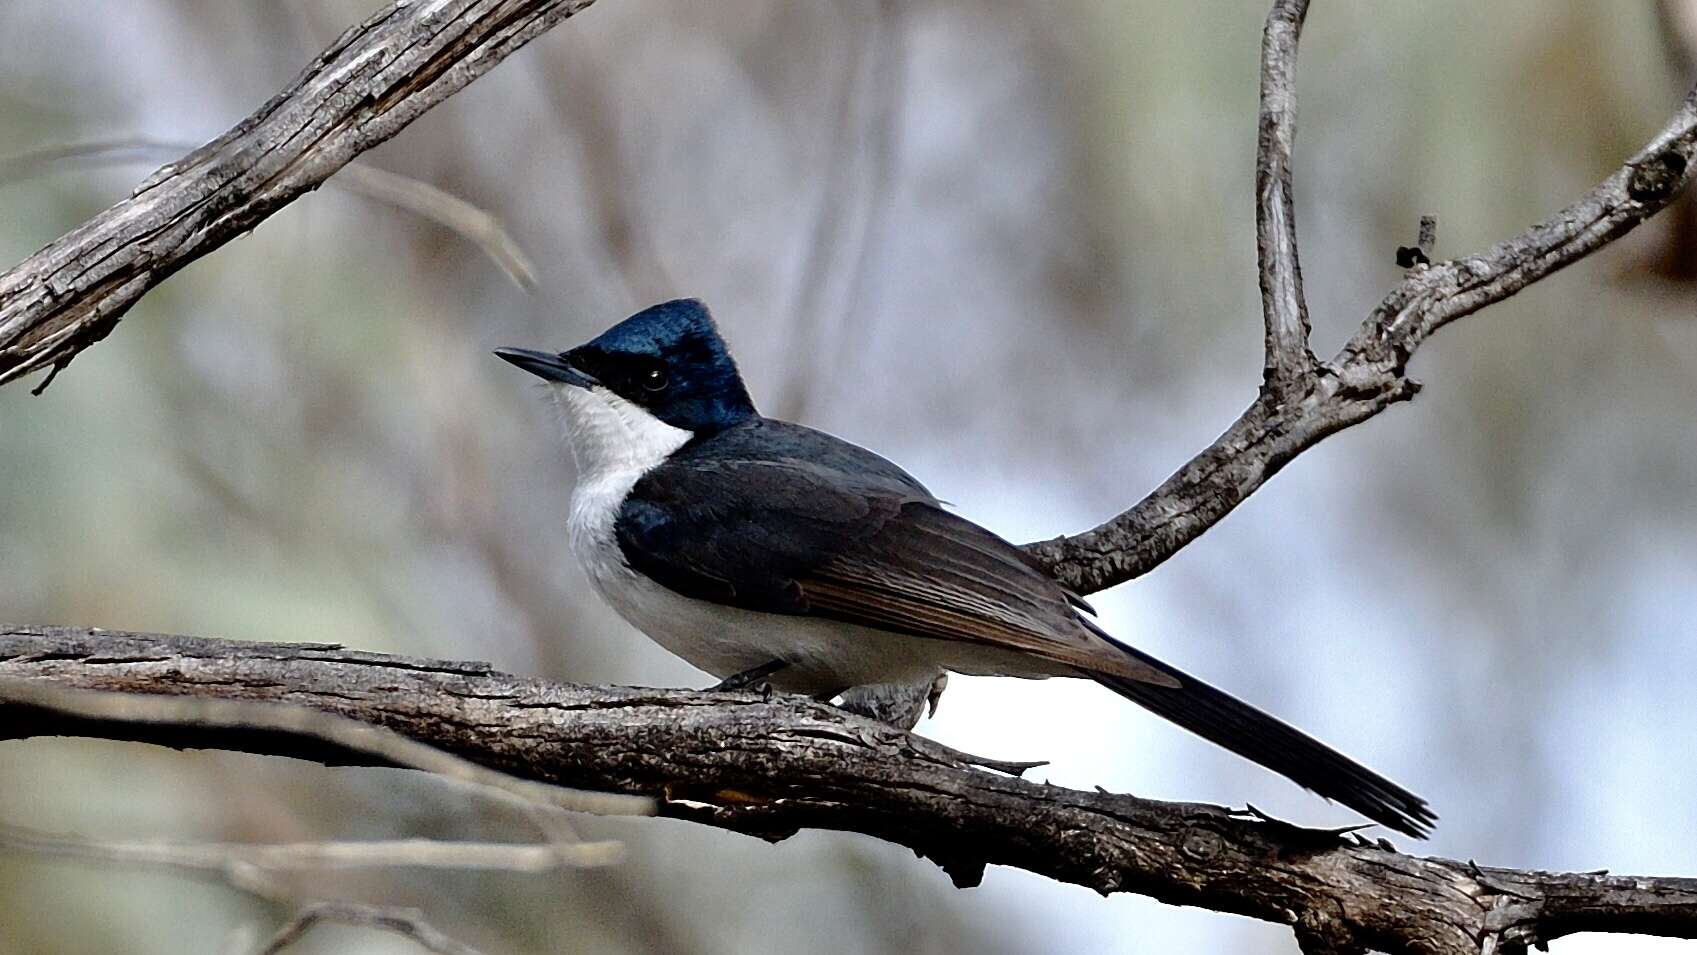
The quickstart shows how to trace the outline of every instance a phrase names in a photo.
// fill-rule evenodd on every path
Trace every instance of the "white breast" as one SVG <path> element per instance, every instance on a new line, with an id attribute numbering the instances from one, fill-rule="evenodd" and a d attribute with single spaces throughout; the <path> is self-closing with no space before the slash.
<path id="1" fill-rule="evenodd" d="M 568 529 L 572 547 L 596 588 L 616 609 L 620 609 L 610 590 L 632 575 L 624 562 L 614 536 L 614 524 L 623 501 L 637 481 L 690 439 L 690 432 L 671 426 L 602 386 L 589 389 L 559 384 L 553 389 L 563 415 L 566 436 L 578 468 L 578 479 L 572 495 Z"/>

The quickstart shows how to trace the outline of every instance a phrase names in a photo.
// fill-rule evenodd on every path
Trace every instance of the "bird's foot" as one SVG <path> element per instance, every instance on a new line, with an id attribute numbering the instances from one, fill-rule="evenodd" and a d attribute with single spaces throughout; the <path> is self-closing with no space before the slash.
<path id="1" fill-rule="evenodd" d="M 941 695 L 947 684 L 947 674 L 941 671 L 927 684 L 874 684 L 852 687 L 841 694 L 840 708 L 904 730 L 911 730 L 924 714 L 934 715 Z"/>
<path id="2" fill-rule="evenodd" d="M 767 678 L 788 666 L 787 661 L 774 659 L 726 678 L 708 689 L 709 692 L 729 692 L 747 690 L 763 686 L 763 693 L 769 701 L 772 691 Z"/>
<path id="3" fill-rule="evenodd" d="M 1019 761 L 1001 760 L 978 756 L 971 754 L 961 753 L 964 762 L 970 765 L 993 770 L 1015 777 L 1020 777 L 1027 771 L 1049 765 L 1051 761 L 1045 760 Z"/>

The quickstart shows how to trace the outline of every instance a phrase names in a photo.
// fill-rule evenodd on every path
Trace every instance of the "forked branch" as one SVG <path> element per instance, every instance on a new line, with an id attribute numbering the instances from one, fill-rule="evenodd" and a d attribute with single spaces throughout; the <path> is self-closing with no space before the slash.
<path id="1" fill-rule="evenodd" d="M 1364 421 L 1416 393 L 1420 386 L 1407 375 L 1407 364 L 1425 339 L 1442 326 L 1501 300 L 1614 241 L 1663 208 L 1690 185 L 1697 159 L 1697 88 L 1691 92 L 1670 121 L 1630 160 L 1575 202 L 1524 232 L 1479 253 L 1415 268 L 1374 309 L 1346 345 L 1330 361 L 1316 362 L 1309 351 L 1307 309 L 1303 300 L 1290 205 L 1289 165 L 1294 117 L 1293 60 L 1307 0 L 1278 0 L 1269 18 L 1263 46 L 1261 120 L 1257 168 L 1257 219 L 1266 342 L 1266 379 L 1256 400 L 1217 440 L 1130 509 L 1087 532 L 1032 544 L 1027 549 L 1066 584 L 1086 594 L 1110 587 L 1148 572 L 1226 516 L 1294 457 L 1330 435 Z"/>

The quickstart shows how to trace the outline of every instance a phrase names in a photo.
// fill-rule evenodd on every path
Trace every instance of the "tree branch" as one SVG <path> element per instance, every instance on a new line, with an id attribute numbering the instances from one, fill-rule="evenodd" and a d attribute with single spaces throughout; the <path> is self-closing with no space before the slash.
<path id="1" fill-rule="evenodd" d="M 1261 189 L 1257 206 L 1267 333 L 1268 386 L 1227 431 L 1132 508 L 1087 532 L 1028 545 L 1027 549 L 1061 581 L 1081 593 L 1092 593 L 1144 574 L 1216 524 L 1300 452 L 1417 394 L 1419 384 L 1407 376 L 1407 364 L 1427 337 L 1444 325 L 1503 299 L 1621 237 L 1667 205 L 1690 184 L 1697 161 L 1697 89 L 1693 89 L 1669 123 L 1637 154 L 1577 201 L 1519 235 L 1478 254 L 1414 269 L 1386 296 L 1337 355 L 1290 379 L 1291 368 L 1304 364 L 1293 349 L 1306 346 L 1307 327 L 1288 209 L 1288 189 L 1274 185 L 1275 202 Z M 1274 59 L 1293 51 L 1303 3 L 1280 1 L 1269 20 L 1264 54 Z M 1287 170 L 1284 159 L 1268 153 L 1289 148 L 1289 137 L 1269 134 L 1269 90 L 1289 92 L 1288 77 L 1264 80 L 1260 170 Z M 1263 77 L 1283 72 L 1280 63 L 1264 64 Z"/>
<path id="2" fill-rule="evenodd" d="M 430 183 L 352 160 L 327 184 L 436 222 L 473 243 L 513 282 L 528 292 L 536 288 L 536 269 L 522 247 L 497 217 L 460 197 Z M 0 185 L 62 169 L 65 162 L 92 165 L 147 161 L 192 152 L 193 145 L 136 137 L 47 147 L 0 159 Z"/>
<path id="3" fill-rule="evenodd" d="M 1300 393 L 1312 376 L 1316 360 L 1309 346 L 1310 322 L 1302 288 L 1291 185 L 1291 156 L 1294 142 L 1296 104 L 1294 81 L 1297 47 L 1307 11 L 1307 0 L 1277 0 L 1268 18 L 1263 37 L 1256 179 L 1257 215 L 1257 249 L 1265 331 L 1264 391 L 1281 401 Z"/>
<path id="4" fill-rule="evenodd" d="M 184 266 L 247 231 L 303 193 L 316 188 L 358 154 L 381 143 L 535 37 L 589 5 L 593 0 L 423 0 L 392 3 L 345 33 L 283 91 L 227 133 L 150 176 L 133 193 L 0 276 L 0 385 L 44 367 L 62 368 L 83 349 L 103 338 L 144 293 Z"/>
<path id="5" fill-rule="evenodd" d="M 490 767 L 539 782 L 653 797 L 661 814 L 778 841 L 804 828 L 856 831 L 900 844 L 938 862 L 961 887 L 978 883 L 987 864 L 1009 865 L 1106 893 L 1123 891 L 1293 925 L 1312 950 L 1324 939 L 1337 951 L 1377 950 L 1424 955 L 1477 952 L 1488 933 L 1508 946 L 1523 946 L 1584 930 L 1697 936 L 1697 879 L 1627 878 L 1475 867 L 1468 863 L 1404 855 L 1333 831 L 1311 830 L 1207 805 L 1165 803 L 1039 784 L 971 768 L 947 747 L 809 700 L 787 697 L 553 684 L 503 674 L 477 664 L 457 664 L 351 651 L 328 645 L 265 644 L 59 628 L 0 628 L 0 676 L 51 687 L 172 695 L 248 704 L 290 702 L 393 730 Z M 145 724 L 47 714 L 26 704 L 0 701 L 0 738 L 73 735 L 281 754 L 335 764 L 375 762 L 327 741 L 188 725 Z"/>
<path id="6" fill-rule="evenodd" d="M 283 701 L 256 702 L 214 697 L 175 699 L 135 695 L 90 688 L 71 693 L 62 688 L 13 680 L 0 673 L 0 699 L 66 720 L 109 725 L 149 725 L 180 729 L 191 728 L 214 737 L 220 734 L 274 736 L 292 745 L 341 750 L 387 765 L 421 770 L 471 787 L 486 796 L 528 810 L 565 810 L 606 815 L 651 815 L 654 808 L 644 800 L 544 785 L 491 770 L 421 742 L 414 736 Z M 443 664 L 438 665 L 477 667 L 481 664 Z"/>

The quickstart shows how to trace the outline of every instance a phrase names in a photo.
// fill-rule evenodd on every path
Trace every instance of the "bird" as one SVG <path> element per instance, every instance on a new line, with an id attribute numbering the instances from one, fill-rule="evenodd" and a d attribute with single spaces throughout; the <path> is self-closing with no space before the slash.
<path id="1" fill-rule="evenodd" d="M 813 428 L 760 415 L 708 308 L 697 299 L 676 299 L 641 310 L 586 343 L 562 352 L 503 347 L 495 355 L 545 381 L 558 405 L 577 472 L 567 519 L 570 547 L 599 596 L 630 624 L 669 651 L 721 680 L 720 690 L 756 686 L 828 700 L 881 687 L 910 688 L 909 700 L 935 699 L 940 674 L 1086 678 L 1225 748 L 1398 832 L 1424 839 L 1437 819 L 1425 800 L 1251 705 L 1114 638 L 1095 622 L 1093 609 L 1017 546 L 951 510 L 913 476 L 874 452 Z"/>

